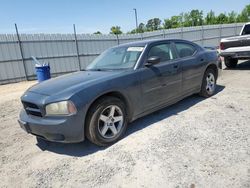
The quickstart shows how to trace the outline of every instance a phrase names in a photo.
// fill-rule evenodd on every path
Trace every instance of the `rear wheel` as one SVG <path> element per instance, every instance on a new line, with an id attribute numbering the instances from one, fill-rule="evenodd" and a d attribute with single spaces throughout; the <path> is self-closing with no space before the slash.
<path id="1" fill-rule="evenodd" d="M 216 88 L 216 77 L 215 70 L 210 68 L 208 68 L 205 73 L 203 79 L 201 90 L 199 94 L 204 97 L 208 97 L 212 96 L 215 92 Z"/>
<path id="2" fill-rule="evenodd" d="M 125 105 L 120 99 L 113 97 L 106 97 L 102 99 L 97 101 L 91 108 L 87 118 L 86 131 L 86 135 L 89 140 L 93 143 L 100 146 L 105 146 L 110 145 L 114 143 L 120 139 L 125 132 L 127 127 L 127 119 L 126 114 Z"/>
<path id="3" fill-rule="evenodd" d="M 229 58 L 224 58 L 224 61 L 227 68 L 235 68 L 237 66 L 238 60 L 237 59 Z"/>

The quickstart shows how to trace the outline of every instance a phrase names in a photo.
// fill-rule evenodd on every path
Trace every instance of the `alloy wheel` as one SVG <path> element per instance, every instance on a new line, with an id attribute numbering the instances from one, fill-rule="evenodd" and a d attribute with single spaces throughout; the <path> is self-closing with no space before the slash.
<path id="1" fill-rule="evenodd" d="M 210 72 L 210 74 L 209 72 L 206 78 L 207 83 L 206 88 L 206 89 L 209 94 L 213 94 L 213 93 L 215 89 L 215 79 L 214 74 Z"/>
<path id="2" fill-rule="evenodd" d="M 121 132 L 124 120 L 124 116 L 122 110 L 116 105 L 111 105 L 107 107 L 102 111 L 98 120 L 98 130 L 102 137 L 109 139 L 111 139 L 115 137 Z"/>

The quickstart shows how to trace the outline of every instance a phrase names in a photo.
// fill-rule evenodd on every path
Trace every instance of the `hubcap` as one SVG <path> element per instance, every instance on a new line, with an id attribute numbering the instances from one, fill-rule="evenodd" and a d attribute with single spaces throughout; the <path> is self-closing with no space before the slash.
<path id="1" fill-rule="evenodd" d="M 209 94 L 213 94 L 213 93 L 215 89 L 215 78 L 213 74 L 211 73 L 210 72 L 207 76 L 206 80 L 207 82 L 206 89 Z"/>
<path id="2" fill-rule="evenodd" d="M 118 106 L 114 105 L 111 105 L 109 106 L 103 110 L 98 120 L 98 130 L 102 137 L 107 138 L 113 138 L 118 134 L 119 134 L 122 128 L 123 124 L 124 118 L 122 110 Z"/>

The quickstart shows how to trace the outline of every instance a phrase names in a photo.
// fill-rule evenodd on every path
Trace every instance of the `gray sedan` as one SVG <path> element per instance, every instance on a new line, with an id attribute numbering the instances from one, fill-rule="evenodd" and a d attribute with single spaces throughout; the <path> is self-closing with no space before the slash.
<path id="1" fill-rule="evenodd" d="M 103 146 L 109 145 L 120 139 L 126 130 L 128 123 L 148 114 L 155 111 L 170 105 L 190 95 L 197 93 L 205 97 L 209 97 L 215 93 L 216 86 L 216 82 L 220 69 L 221 63 L 216 51 L 207 50 L 194 43 L 183 40 L 149 40 L 124 44 L 108 49 L 95 59 L 85 70 L 69 74 L 45 81 L 32 87 L 25 92 L 21 98 L 23 108 L 20 113 L 19 124 L 24 130 L 40 139 L 59 142 L 81 142 L 87 137 L 90 141 L 98 145 Z"/>

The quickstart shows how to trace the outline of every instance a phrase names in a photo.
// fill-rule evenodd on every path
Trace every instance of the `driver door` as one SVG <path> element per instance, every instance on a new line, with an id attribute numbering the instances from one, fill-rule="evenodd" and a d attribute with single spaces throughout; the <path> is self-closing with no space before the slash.
<path id="1" fill-rule="evenodd" d="M 181 83 L 182 79 L 180 63 L 176 58 L 176 53 L 174 49 L 173 44 L 169 43 L 159 43 L 161 44 L 156 44 L 152 46 L 148 52 L 147 58 L 154 56 L 158 56 L 160 59 L 160 63 L 146 67 L 143 67 L 143 70 L 141 76 L 143 106 L 145 111 L 165 104 L 173 99 L 178 97 L 181 93 Z"/>

